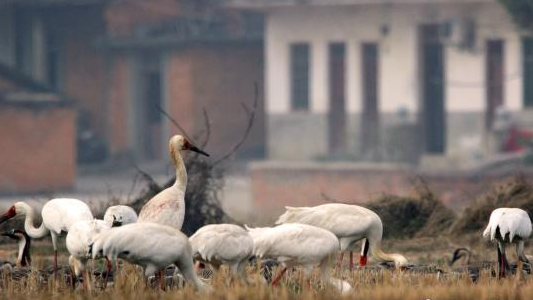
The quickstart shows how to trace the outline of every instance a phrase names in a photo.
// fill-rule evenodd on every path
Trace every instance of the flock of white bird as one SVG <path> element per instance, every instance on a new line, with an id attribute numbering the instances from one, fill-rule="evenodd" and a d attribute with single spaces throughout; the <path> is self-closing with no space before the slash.
<path id="1" fill-rule="evenodd" d="M 392 262 L 399 271 L 408 267 L 408 261 L 402 254 L 382 252 L 381 245 L 383 223 L 375 212 L 360 206 L 341 204 L 326 204 L 314 207 L 288 207 L 273 227 L 253 228 L 229 224 L 213 224 L 204 226 L 189 238 L 180 231 L 185 217 L 185 194 L 187 183 L 187 174 L 181 151 L 188 150 L 209 156 L 180 135 L 171 137 L 169 144 L 170 155 L 176 168 L 176 181 L 172 186 L 162 191 L 146 203 L 139 215 L 130 207 L 122 205 L 108 207 L 103 220 L 95 219 L 87 204 L 77 199 L 59 198 L 46 202 L 41 212 L 42 222 L 39 227 L 35 227 L 36 211 L 25 202 L 17 202 L 0 217 L 0 224 L 16 216 L 25 216 L 24 229 L 30 238 L 41 238 L 50 233 L 54 250 L 54 273 L 57 273 L 57 239 L 62 232 L 66 232 L 66 246 L 70 255 L 69 264 L 76 276 L 83 275 L 85 287 L 90 288 L 90 276 L 87 270 L 87 263 L 89 259 L 107 258 L 108 272 L 116 265 L 118 259 L 141 266 L 146 277 L 158 274 L 163 282 L 163 273 L 169 264 L 176 266 L 183 278 L 197 290 L 210 290 L 209 285 L 199 278 L 195 269 L 195 262 L 209 264 L 215 271 L 222 265 L 228 265 L 231 279 L 249 283 L 244 269 L 253 257 L 260 259 L 274 259 L 282 266 L 272 281 L 272 285 L 276 285 L 287 270 L 299 266 L 307 277 L 318 267 L 321 280 L 344 293 L 351 290 L 350 283 L 330 276 L 336 254 L 339 268 L 345 252 L 350 254 L 349 270 L 354 269 L 353 252 L 358 242 L 363 241 L 359 259 L 359 266 L 366 266 L 368 252 L 379 262 Z M 520 262 L 529 262 L 524 252 L 524 241 L 531 235 L 532 227 L 528 213 L 518 208 L 499 208 L 493 211 L 483 236 L 497 241 L 499 276 L 505 276 L 508 264 L 505 254 L 505 244 L 516 243 L 516 251 Z M 18 265 L 29 265 L 29 254 L 26 259 L 20 248 Z M 14 238 L 25 233 L 19 230 L 6 234 Z"/>

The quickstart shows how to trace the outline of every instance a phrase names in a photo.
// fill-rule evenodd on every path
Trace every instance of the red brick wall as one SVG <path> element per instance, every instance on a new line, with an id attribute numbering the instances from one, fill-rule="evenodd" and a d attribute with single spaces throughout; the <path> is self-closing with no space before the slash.
<path id="1" fill-rule="evenodd" d="M 62 65 L 64 89 L 67 95 L 77 102 L 77 107 L 87 113 L 92 127 L 101 137 L 105 137 L 107 116 L 104 112 L 107 105 L 106 96 L 106 66 L 103 53 L 98 51 L 94 44 L 96 38 L 103 36 L 105 32 L 105 26 L 101 8 L 96 7 L 87 9 L 72 9 L 61 14 L 61 19 L 58 25 L 62 28 L 57 31 L 61 34 L 63 67 Z"/>
<path id="2" fill-rule="evenodd" d="M 127 122 L 129 107 L 129 101 L 131 101 L 129 94 L 130 85 L 130 70 L 131 68 L 126 58 L 122 56 L 117 56 L 110 62 L 110 84 L 109 82 L 108 109 L 107 114 L 109 127 L 108 132 L 108 140 L 109 150 L 111 157 L 116 157 L 125 153 L 128 149 L 128 131 Z"/>
<path id="3" fill-rule="evenodd" d="M 106 8 L 105 16 L 108 33 L 112 36 L 129 36 L 137 24 L 144 23 L 142 24 L 158 23 L 166 19 L 171 19 L 179 15 L 180 10 L 179 5 L 179 1 L 173 0 L 152 0 L 148 1 L 142 0 L 115 0 Z"/>
<path id="4" fill-rule="evenodd" d="M 266 162 L 252 164 L 250 171 L 251 176 L 253 204 L 256 211 L 260 211 L 264 214 L 275 215 L 282 211 L 284 206 L 312 206 L 330 202 L 323 195 L 342 202 L 360 204 L 370 201 L 384 194 L 405 195 L 412 195 L 414 184 L 418 178 L 423 178 L 428 184 L 431 190 L 436 193 L 445 204 L 454 210 L 458 211 L 482 192 L 489 190 L 494 183 L 512 175 L 507 174 L 480 176 L 472 176 L 460 173 L 435 175 L 425 174 L 419 174 L 414 170 L 390 167 L 381 167 L 377 166 L 369 167 L 347 163 L 305 163 Z M 533 179 L 533 174 L 523 174 Z"/>
<path id="5" fill-rule="evenodd" d="M 259 100 L 253 127 L 245 143 L 238 153 L 246 154 L 263 147 L 265 143 L 264 110 L 262 92 L 263 74 L 262 43 L 246 43 L 240 44 L 226 43 L 224 44 L 211 44 L 192 47 L 194 67 L 194 83 L 195 125 L 198 131 L 205 127 L 201 110 L 205 107 L 212 125 L 210 141 L 207 146 L 214 156 L 219 156 L 228 152 L 241 138 L 246 128 L 248 119 L 242 107 L 243 102 L 250 110 L 253 106 L 254 94 L 254 81 L 260 85 Z"/>
<path id="6" fill-rule="evenodd" d="M 32 192 L 62 189 L 72 187 L 76 177 L 76 171 L 75 142 L 76 138 L 75 121 L 75 112 L 73 108 L 50 107 L 27 107 L 19 105 L 11 105 L 3 103 L 0 106 L 0 138 L 2 142 L 0 149 L 0 192 Z"/>
<path id="7" fill-rule="evenodd" d="M 178 52 L 174 52 L 170 55 L 166 75 L 166 85 L 167 89 L 166 93 L 168 102 L 167 105 L 168 111 L 174 119 L 178 121 L 181 126 L 191 134 L 194 132 L 194 119 L 198 114 L 195 112 L 194 105 L 195 96 L 193 88 L 193 80 L 194 65 L 192 60 L 194 54 L 192 50 L 186 50 Z M 180 133 L 178 129 L 173 125 L 169 125 L 172 134 Z"/>

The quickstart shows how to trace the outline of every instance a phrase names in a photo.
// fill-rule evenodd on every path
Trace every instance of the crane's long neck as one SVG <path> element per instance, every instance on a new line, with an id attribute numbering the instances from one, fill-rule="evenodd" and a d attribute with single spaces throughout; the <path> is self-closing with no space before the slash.
<path id="1" fill-rule="evenodd" d="M 402 261 L 406 261 L 405 257 L 403 255 L 396 253 L 386 253 L 382 251 L 381 246 L 381 240 L 377 241 L 370 241 L 370 251 L 375 259 L 381 262 L 393 262 L 397 265 L 402 263 Z"/>
<path id="2" fill-rule="evenodd" d="M 176 179 L 174 184 L 174 188 L 175 187 L 185 192 L 187 184 L 187 174 L 185 164 L 179 150 L 177 150 L 171 149 L 171 156 L 176 169 Z"/>
<path id="3" fill-rule="evenodd" d="M 43 221 L 41 224 L 38 228 L 34 226 L 35 214 L 35 210 L 30 207 L 30 206 L 26 204 L 21 202 L 18 209 L 22 208 L 22 212 L 21 213 L 25 215 L 25 220 L 24 227 L 27 234 L 32 238 L 41 238 L 45 236 L 48 232 L 48 230 L 45 226 Z"/>
<path id="4" fill-rule="evenodd" d="M 30 248 L 30 244 L 31 244 L 30 240 L 25 237 L 23 237 L 19 240 L 18 245 L 19 249 L 18 253 L 17 262 L 17 266 L 23 266 L 21 267 L 29 266 L 31 263 L 31 259 L 29 250 Z"/>

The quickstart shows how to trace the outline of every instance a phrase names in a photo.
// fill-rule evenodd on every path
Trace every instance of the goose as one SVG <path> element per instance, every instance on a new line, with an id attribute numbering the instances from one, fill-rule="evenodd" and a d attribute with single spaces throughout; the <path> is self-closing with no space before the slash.
<path id="1" fill-rule="evenodd" d="M 345 251 L 350 251 L 350 270 L 353 270 L 353 256 L 352 252 L 355 247 L 357 241 L 364 239 L 358 265 L 363 266 L 367 265 L 367 256 L 369 249 L 376 261 L 383 262 L 394 262 L 396 268 L 405 269 L 408 265 L 408 261 L 403 255 L 396 253 L 387 254 L 382 251 L 381 246 L 383 227 L 380 217 L 374 212 L 361 206 L 333 203 L 310 207 L 286 207 L 286 211 L 276 222 L 276 224 L 299 223 L 311 225 L 328 230 L 335 234 L 340 241 L 340 249 L 341 253 L 338 264 L 341 265 L 343 255 Z"/>
<path id="2" fill-rule="evenodd" d="M 200 227 L 189 239 L 191 243 L 193 256 L 195 260 L 211 264 L 217 271 L 221 265 L 225 264 L 229 266 L 230 273 L 232 278 L 239 278 L 244 281 L 246 280 L 244 271 L 249 259 L 252 255 L 253 247 L 253 239 L 245 229 L 239 226 L 231 224 L 213 224 Z"/>
<path id="3" fill-rule="evenodd" d="M 153 223 L 133 223 L 118 227 L 114 227 L 99 234 L 91 246 L 89 251 L 94 259 L 99 256 L 105 256 L 113 263 L 119 258 L 131 263 L 139 265 L 143 268 L 145 278 L 147 278 L 153 275 L 158 271 L 165 270 L 167 266 L 174 264 L 178 267 L 185 280 L 192 284 L 196 290 L 209 290 L 209 287 L 198 278 L 194 270 L 192 255 L 192 248 L 188 238 L 180 231 L 169 226 Z M 160 281 L 164 285 L 164 279 Z"/>
<path id="4" fill-rule="evenodd" d="M 192 145 L 187 139 L 180 135 L 174 135 L 169 142 L 169 149 L 172 160 L 176 169 L 176 179 L 174 184 L 170 187 L 160 192 L 147 202 L 141 209 L 138 220 L 139 223 L 156 223 L 173 227 L 174 228 L 180 230 L 184 222 L 185 210 L 185 200 L 184 200 L 187 183 L 187 174 L 184 162 L 180 152 L 182 150 L 190 150 L 206 156 L 210 155 Z"/>
<path id="5" fill-rule="evenodd" d="M 272 285 L 276 286 L 281 278 L 288 268 L 295 266 L 302 266 L 305 275 L 308 277 L 311 273 L 315 265 L 318 265 L 322 281 L 331 285 L 337 289 L 342 293 L 347 293 L 351 288 L 349 283 L 339 279 L 335 279 L 331 277 L 330 273 L 333 257 L 339 250 L 339 241 L 335 235 L 329 231 L 321 228 L 305 224 L 284 224 L 273 227 L 253 228 L 245 226 L 249 232 L 253 240 L 253 254 L 260 258 L 272 259 L 276 259 L 283 267 L 280 272 L 276 275 L 272 281 Z"/>
<path id="6" fill-rule="evenodd" d="M 41 212 L 42 222 L 38 229 L 34 225 L 34 221 L 36 217 L 35 209 L 23 202 L 17 202 L 10 207 L 0 218 L 0 224 L 18 215 L 25 215 L 25 220 L 24 229 L 31 238 L 41 238 L 50 233 L 52 240 L 54 252 L 54 273 L 57 273 L 57 239 L 61 232 L 68 232 L 71 226 L 76 222 L 85 220 L 88 221 L 94 218 L 87 204 L 77 199 L 65 198 L 58 198 L 47 201 L 44 205 Z"/>
<path id="7" fill-rule="evenodd" d="M 110 206 L 106 211 L 104 215 L 104 221 L 109 224 L 113 227 L 124 225 L 137 222 L 138 217 L 137 214 L 133 208 L 125 205 L 116 205 L 114 206 Z"/>
<path id="8" fill-rule="evenodd" d="M 516 252 L 520 265 L 522 262 L 529 263 L 529 261 L 524 252 L 524 242 L 531 235 L 532 229 L 531 221 L 527 212 L 518 208 L 497 208 L 492 212 L 487 226 L 483 233 L 483 238 L 497 241 L 498 269 L 498 277 L 500 278 L 505 277 L 509 266 L 506 256 L 505 251 L 506 244 L 516 243 Z"/>

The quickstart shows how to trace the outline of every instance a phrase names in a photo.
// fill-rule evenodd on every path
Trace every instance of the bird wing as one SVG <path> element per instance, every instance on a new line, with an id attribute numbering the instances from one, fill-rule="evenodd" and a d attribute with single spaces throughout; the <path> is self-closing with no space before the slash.
<path id="1" fill-rule="evenodd" d="M 250 231 L 254 242 L 254 254 L 260 257 L 294 259 L 300 262 L 310 260 L 315 261 L 320 259 L 325 255 L 332 254 L 339 250 L 339 243 L 337 238 L 330 232 L 323 229 L 303 224 L 285 224 L 274 227 L 268 228 L 255 228 Z"/>
<path id="2" fill-rule="evenodd" d="M 182 191 L 170 188 L 167 188 L 155 196 L 145 204 L 142 208 L 137 221 L 140 223 L 155 223 L 173 227 L 177 229 L 181 229 L 184 220 L 185 208 L 184 195 Z"/>
<path id="3" fill-rule="evenodd" d="M 314 207 L 286 207 L 286 211 L 276 222 L 276 224 L 293 223 L 299 223 L 311 225 L 318 227 L 323 228 L 332 232 L 338 237 L 352 236 L 362 234 L 374 225 L 381 225 L 380 217 L 372 211 L 361 206 L 341 204 L 326 204 Z"/>
<path id="4" fill-rule="evenodd" d="M 62 231 L 68 232 L 71 226 L 79 221 L 89 221 L 94 219 L 91 211 L 87 204 L 77 199 L 67 198 L 57 198 L 49 201 L 43 206 L 42 214 L 43 220 L 47 228 L 52 229 L 59 234 Z"/>
<path id="5" fill-rule="evenodd" d="M 252 255 L 253 247 L 253 241 L 251 236 L 242 228 L 236 225 L 228 224 L 219 224 L 217 225 L 208 225 L 201 228 L 190 238 L 191 246 L 192 244 L 193 253 L 198 253 L 204 259 L 208 261 L 215 259 L 224 261 L 235 260 L 241 260 Z"/>
<path id="6" fill-rule="evenodd" d="M 502 240 L 508 235 L 511 243 L 515 236 L 517 236 L 523 239 L 527 238 L 531 235 L 532 229 L 531 221 L 528 215 L 524 210 L 516 208 L 499 208 L 494 210 L 491 214 L 488 225 L 484 231 L 483 236 L 492 240 L 496 237 L 498 227 Z"/>

